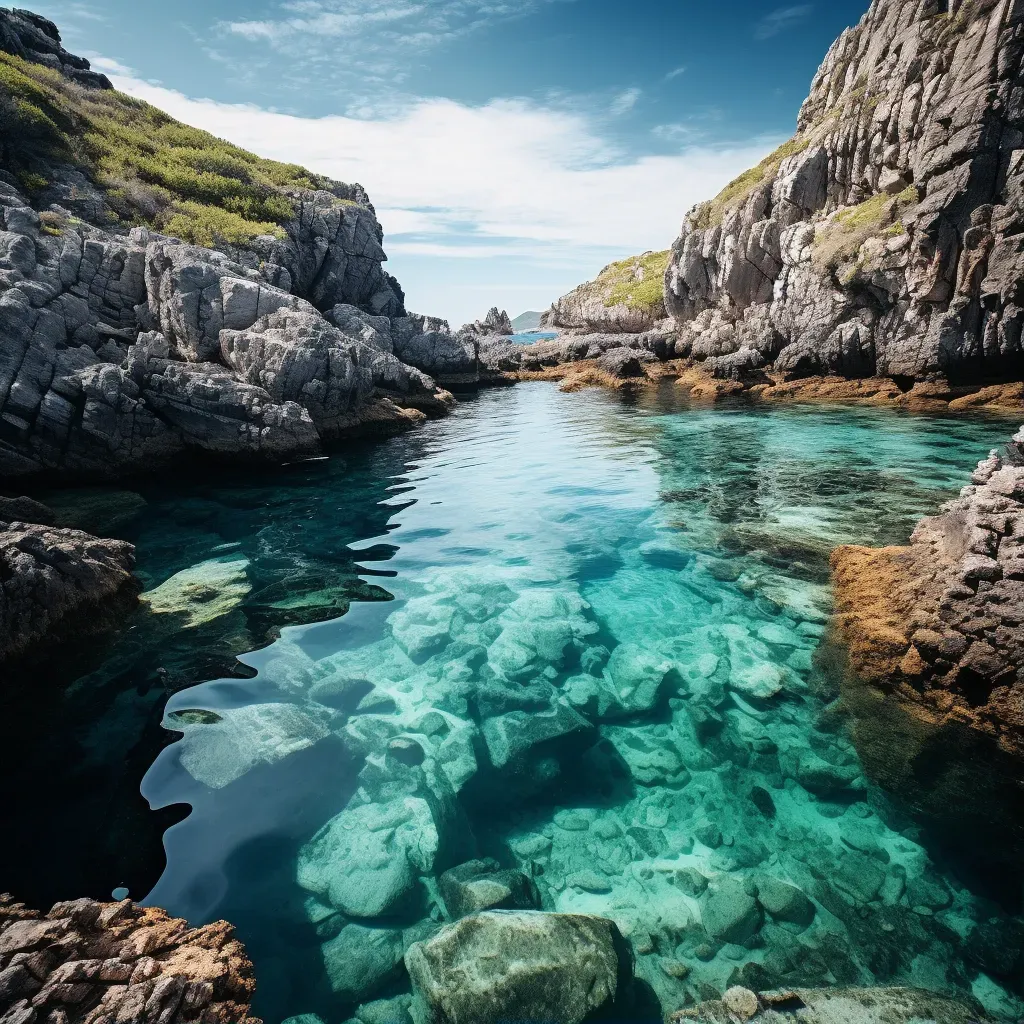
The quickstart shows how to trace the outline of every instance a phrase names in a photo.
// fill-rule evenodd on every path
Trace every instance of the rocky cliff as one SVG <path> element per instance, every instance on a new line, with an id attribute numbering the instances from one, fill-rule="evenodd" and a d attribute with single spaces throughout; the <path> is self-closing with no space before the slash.
<path id="1" fill-rule="evenodd" d="M 716 360 L 711 366 L 722 375 L 769 366 L 793 376 L 834 373 L 849 377 L 881 375 L 915 378 L 941 373 L 950 379 L 1013 378 L 1022 373 L 1024 246 L 1024 123 L 1022 53 L 1024 46 L 1024 9 L 1017 0 L 874 0 L 859 24 L 839 36 L 815 78 L 792 140 L 686 217 L 666 274 L 665 302 L 679 329 L 678 353 Z"/>
<path id="2" fill-rule="evenodd" d="M 595 280 L 583 284 L 556 301 L 541 317 L 541 326 L 555 328 L 578 334 L 607 333 L 637 334 L 649 330 L 666 317 L 663 295 L 663 280 L 669 257 L 669 251 L 647 253 L 610 264 L 603 269 Z"/>
<path id="3" fill-rule="evenodd" d="M 306 457 L 328 442 L 354 432 L 398 429 L 447 410 L 452 400 L 425 371 L 472 379 L 476 370 L 476 344 L 453 336 L 445 323 L 407 314 L 401 288 L 383 269 L 382 231 L 365 191 L 248 154 L 108 88 L 110 84 L 62 48 L 56 26 L 29 12 L 0 10 L 0 313 L 0 479 L 54 472 L 62 478 L 107 478 L 160 467 L 184 455 L 277 461 Z"/>
<path id="4" fill-rule="evenodd" d="M 719 196 L 690 210 L 670 252 L 623 260 L 554 303 L 545 322 L 577 334 L 622 334 L 621 345 L 651 350 L 650 331 L 661 336 L 659 356 L 691 358 L 717 378 L 748 381 L 826 375 L 924 380 L 944 376 L 951 384 L 1018 379 L 1024 374 L 1024 293 L 1024 215 L 1023 9 L 1017 0 L 874 0 L 864 18 L 835 42 L 814 80 L 794 137 L 726 187 Z M 663 282 L 649 274 L 662 256 Z M 566 350 L 559 361 L 577 358 Z"/>

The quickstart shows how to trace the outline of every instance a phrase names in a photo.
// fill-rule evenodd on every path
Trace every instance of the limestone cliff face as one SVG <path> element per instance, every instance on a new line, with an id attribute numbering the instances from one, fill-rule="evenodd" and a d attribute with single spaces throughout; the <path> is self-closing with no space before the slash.
<path id="1" fill-rule="evenodd" d="M 678 327 L 677 354 L 712 360 L 708 367 L 720 376 L 737 376 L 769 365 L 793 377 L 830 372 L 854 378 L 876 374 L 920 378 L 941 373 L 953 380 L 1019 376 L 1024 369 L 1021 333 L 1024 315 L 1024 6 L 1020 0 L 874 0 L 859 24 L 841 34 L 822 64 L 800 113 L 796 137 L 713 199 L 689 212 L 673 248 L 665 279 L 665 302 Z"/>

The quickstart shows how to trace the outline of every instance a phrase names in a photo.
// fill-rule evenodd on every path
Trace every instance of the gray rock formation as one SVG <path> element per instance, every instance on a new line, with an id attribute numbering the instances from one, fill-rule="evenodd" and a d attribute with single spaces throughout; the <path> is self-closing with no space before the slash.
<path id="1" fill-rule="evenodd" d="M 411 945 L 404 959 L 414 987 L 413 1017 L 417 1024 L 498 1024 L 503 1021 L 557 1021 L 561 1024 L 575 1024 L 622 998 L 632 976 L 632 962 L 614 923 L 599 917 L 498 910 L 467 917 L 424 942 Z"/>
<path id="2" fill-rule="evenodd" d="M 111 629 L 136 602 L 141 587 L 132 574 L 135 547 L 122 541 L 98 539 L 82 532 L 16 521 L 0 522 L 0 664 L 25 654 L 44 639 L 50 649 L 62 642 L 93 636 Z M 0 499 L 0 514 L 18 511 L 34 513 L 33 518 L 42 518 L 28 499 Z"/>
<path id="3" fill-rule="evenodd" d="M 316 454 L 323 442 L 357 432 L 397 430 L 448 410 L 453 400 L 427 374 L 433 371 L 476 383 L 476 345 L 453 338 L 445 323 L 407 315 L 400 286 L 383 269 L 382 231 L 363 188 L 321 181 L 322 188 L 287 192 L 295 214 L 280 232 L 214 251 L 141 229 L 121 229 L 103 191 L 79 168 L 47 166 L 48 186 L 36 197 L 37 211 L 15 178 L 0 170 L 0 479 L 41 474 L 91 479 L 155 470 L 190 452 L 230 459 L 278 462 Z M 0 11 L 0 47 L 86 82 L 88 63 L 66 53 L 52 24 L 24 11 Z"/>
<path id="4" fill-rule="evenodd" d="M 679 353 L 700 359 L 742 353 L 731 368 L 772 366 L 790 376 L 833 374 L 856 378 L 875 374 L 921 378 L 940 372 L 953 380 L 1019 376 L 1022 370 L 1020 283 L 1024 273 L 1021 251 L 1024 117 L 1019 102 L 1024 14 L 1013 0 L 875 0 L 858 26 L 843 33 L 824 60 L 799 117 L 797 136 L 718 196 L 688 213 L 666 274 L 665 304 L 680 330 Z"/>
<path id="5" fill-rule="evenodd" d="M 112 89 L 112 85 L 106 76 L 90 70 L 90 63 L 87 59 L 71 54 L 62 47 L 59 31 L 53 23 L 31 11 L 15 9 L 0 9 L 0 50 L 33 62 L 43 64 L 61 72 L 77 83 L 94 88 Z"/>
<path id="6" fill-rule="evenodd" d="M 141 908 L 128 901 L 104 904 L 86 899 L 57 904 L 44 916 L 0 894 L 0 1018 L 12 1024 L 41 1024 L 45 1021 L 87 1022 L 152 1020 L 175 1024 L 261 1024 L 248 1013 L 255 986 L 251 963 L 229 925 L 222 921 L 194 929 L 156 908 Z"/>
<path id="7" fill-rule="evenodd" d="M 512 335 L 514 331 L 511 320 L 507 312 L 496 307 L 491 307 L 484 319 L 464 326 L 459 331 L 460 335 L 472 335 L 477 337 L 496 336 L 505 336 Z"/>

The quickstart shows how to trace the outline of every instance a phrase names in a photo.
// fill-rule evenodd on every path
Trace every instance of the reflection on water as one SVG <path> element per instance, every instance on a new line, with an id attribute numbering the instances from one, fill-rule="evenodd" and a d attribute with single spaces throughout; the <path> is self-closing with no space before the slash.
<path id="1" fill-rule="evenodd" d="M 301 467 L 277 478 L 150 494 L 125 534 L 138 542 L 152 607 L 93 677 L 136 713 L 147 699 L 110 680 L 150 681 L 167 727 L 183 737 L 158 755 L 142 787 L 154 808 L 191 804 L 191 814 L 166 835 L 167 867 L 149 899 L 197 922 L 225 916 L 237 924 L 260 977 L 257 1011 L 272 1022 L 314 1012 L 326 1023 L 404 1017 L 408 988 L 401 955 L 444 920 L 492 901 L 611 916 L 632 944 L 639 975 L 666 1012 L 738 981 L 756 988 L 900 981 L 938 990 L 972 991 L 998 1016 L 1020 1014 L 1011 976 L 1020 958 L 1015 922 L 960 881 L 913 824 L 867 783 L 814 656 L 829 613 L 827 554 L 837 542 L 902 542 L 916 519 L 957 490 L 976 461 L 1006 436 L 1007 424 L 900 416 L 881 410 L 673 409 L 669 390 L 631 407 L 600 391 L 565 396 L 546 383 L 480 395 L 447 420 L 338 464 Z M 230 676 L 182 691 L 219 658 L 261 646 Z M 127 716 L 99 719 L 108 737 Z"/>

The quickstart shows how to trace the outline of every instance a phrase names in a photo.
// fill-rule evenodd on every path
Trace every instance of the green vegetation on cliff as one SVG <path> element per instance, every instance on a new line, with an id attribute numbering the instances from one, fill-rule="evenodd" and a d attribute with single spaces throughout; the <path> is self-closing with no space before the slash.
<path id="1" fill-rule="evenodd" d="M 731 182 L 713 199 L 696 207 L 690 215 L 691 226 L 697 230 L 704 230 L 721 224 L 726 213 L 742 205 L 763 181 L 773 178 L 783 160 L 805 150 L 810 144 L 810 138 L 797 136 L 785 142 L 754 167 L 746 171 Z"/>
<path id="2" fill-rule="evenodd" d="M 144 224 L 197 244 L 244 243 L 261 234 L 281 233 L 281 225 L 294 216 L 294 204 L 287 191 L 306 188 L 330 188 L 333 183 L 300 167 L 261 158 L 201 130 L 182 124 L 153 106 L 118 92 L 82 87 L 52 69 L 0 52 L 0 165 L 16 174 L 29 193 L 42 191 L 48 183 L 48 174 L 55 163 L 75 164 L 102 188 L 115 215 L 130 224 Z"/>
<path id="3" fill-rule="evenodd" d="M 917 204 L 919 197 L 917 189 L 912 186 L 895 196 L 884 193 L 877 193 L 858 205 L 841 209 L 831 218 L 816 228 L 813 246 L 813 261 L 823 271 L 833 271 L 858 259 L 861 248 L 870 238 L 895 237 L 906 233 L 900 216 L 903 211 Z"/>
<path id="4" fill-rule="evenodd" d="M 610 264 L 602 270 L 595 283 L 601 290 L 605 307 L 623 305 L 630 309 L 648 312 L 654 311 L 664 300 L 664 277 L 671 254 L 670 250 L 650 252 Z"/>

